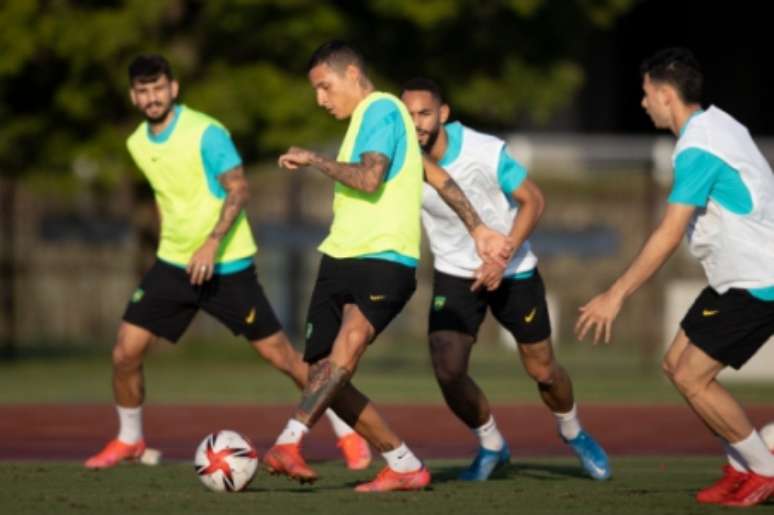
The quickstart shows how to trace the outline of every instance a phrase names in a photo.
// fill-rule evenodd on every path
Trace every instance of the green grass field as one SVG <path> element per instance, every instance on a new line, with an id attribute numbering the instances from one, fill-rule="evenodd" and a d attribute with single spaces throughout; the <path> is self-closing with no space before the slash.
<path id="1" fill-rule="evenodd" d="M 289 381 L 261 361 L 249 347 L 240 341 L 227 339 L 221 342 L 186 341 L 177 349 L 166 343 L 152 350 L 146 361 L 148 403 L 251 403 L 274 404 L 296 402 L 299 395 Z M 111 403 L 109 348 L 72 346 L 25 348 L 16 360 L 0 361 L 0 403 Z M 658 403 L 679 404 L 683 402 L 661 374 L 656 363 L 644 363 L 637 349 L 623 344 L 594 347 L 573 342 L 559 346 L 558 357 L 573 377 L 577 398 L 585 403 Z M 375 344 L 366 354 L 355 378 L 355 384 L 377 401 L 383 403 L 443 403 L 433 376 L 425 343 L 392 342 L 387 340 Z M 515 353 L 497 345 L 478 344 L 472 355 L 471 373 L 494 403 L 538 402 L 534 385 L 523 371 Z M 744 403 L 768 403 L 774 396 L 774 384 L 734 384 L 728 385 L 733 393 Z"/>
<path id="2" fill-rule="evenodd" d="M 718 458 L 650 457 L 646 458 L 622 458 L 615 461 L 615 477 L 609 482 L 596 482 L 579 476 L 576 463 L 568 459 L 515 459 L 502 476 L 485 483 L 464 483 L 453 480 L 463 464 L 456 461 L 435 461 L 429 463 L 435 477 L 431 490 L 416 493 L 358 494 L 352 491 L 353 484 L 371 478 L 377 468 L 358 473 L 347 472 L 338 462 L 317 464 L 322 479 L 313 486 L 300 486 L 284 478 L 272 477 L 260 470 L 246 492 L 233 494 L 215 494 L 202 487 L 189 464 L 167 464 L 156 467 L 129 465 L 106 471 L 88 471 L 73 463 L 0 463 L 0 504 L 3 513 L 18 515 L 49 513 L 66 514 L 92 514 L 135 513 L 164 515 L 264 513 L 285 514 L 401 514 L 405 513 L 474 515 L 494 513 L 541 514 L 590 514 L 602 513 L 636 515 L 710 513 L 727 513 L 728 509 L 697 504 L 692 498 L 696 490 L 714 480 L 719 472 Z M 774 512 L 774 504 L 757 508 L 756 513 Z"/>

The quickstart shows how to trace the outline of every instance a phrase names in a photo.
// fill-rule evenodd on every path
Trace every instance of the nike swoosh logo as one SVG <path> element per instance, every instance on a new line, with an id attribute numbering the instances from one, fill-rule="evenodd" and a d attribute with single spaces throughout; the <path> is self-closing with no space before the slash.
<path id="1" fill-rule="evenodd" d="M 712 310 L 704 309 L 702 312 L 702 316 L 707 317 L 709 317 L 717 315 L 719 312 L 719 310 Z"/>
<path id="2" fill-rule="evenodd" d="M 385 295 L 369 295 L 369 299 L 374 302 L 377 302 L 385 299 Z"/>
<path id="3" fill-rule="evenodd" d="M 531 323 L 534 318 L 536 314 L 536 308 L 533 308 L 530 312 L 530 313 L 525 316 L 524 317 L 524 321 L 527 323 Z"/>
<path id="4" fill-rule="evenodd" d="M 600 477 L 605 475 L 605 469 L 602 467 L 600 467 L 594 463 L 589 460 L 586 464 L 589 468 L 593 469 L 594 473 L 598 476 L 600 476 Z"/>
<path id="5" fill-rule="evenodd" d="M 245 322 L 249 325 L 253 323 L 254 322 L 256 313 L 255 312 L 255 308 L 252 308 L 251 310 L 245 319 Z"/>

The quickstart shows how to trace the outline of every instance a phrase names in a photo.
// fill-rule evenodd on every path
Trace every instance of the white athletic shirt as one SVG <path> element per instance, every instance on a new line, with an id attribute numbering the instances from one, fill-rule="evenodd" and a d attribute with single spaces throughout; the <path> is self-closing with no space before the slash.
<path id="1" fill-rule="evenodd" d="M 449 142 L 445 156 L 439 163 L 453 178 L 468 198 L 485 224 L 503 234 L 509 234 L 518 209 L 510 195 L 519 185 L 525 173 L 516 182 L 502 179 L 501 156 L 509 157 L 504 152 L 505 143 L 501 139 L 475 131 L 455 122 L 445 126 Z M 438 271 L 459 277 L 472 278 L 481 261 L 476 252 L 475 244 L 464 224 L 457 215 L 431 186 L 424 184 L 422 218 L 434 258 L 434 267 Z M 537 258 L 531 251 L 529 242 L 525 241 L 508 264 L 504 277 L 530 272 L 537 266 Z"/>
<path id="2" fill-rule="evenodd" d="M 752 139 L 747 128 L 719 108 L 712 106 L 707 110 L 694 115 L 682 130 L 673 155 L 675 170 L 675 187 L 669 201 L 696 205 L 696 211 L 687 232 L 691 253 L 701 262 L 711 287 L 721 294 L 732 288 L 746 289 L 764 298 L 774 284 L 774 176 L 769 165 Z M 727 164 L 725 175 L 718 175 L 722 180 L 704 181 L 707 175 L 714 173 L 711 166 L 690 166 L 690 163 L 707 163 L 707 153 Z M 702 195 L 679 195 L 678 186 L 691 182 L 704 183 Z M 727 169 L 734 171 L 738 174 L 735 178 Z"/>

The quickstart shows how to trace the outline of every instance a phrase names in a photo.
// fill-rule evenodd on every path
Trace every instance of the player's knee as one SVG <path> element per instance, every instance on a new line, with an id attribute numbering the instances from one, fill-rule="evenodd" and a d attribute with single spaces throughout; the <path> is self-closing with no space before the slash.
<path id="1" fill-rule="evenodd" d="M 674 374 L 676 366 L 668 357 L 664 357 L 661 363 L 661 367 L 663 372 L 670 380 L 674 380 Z"/>
<path id="2" fill-rule="evenodd" d="M 455 384 L 463 380 L 467 374 L 467 369 L 460 364 L 452 360 L 441 360 L 433 362 L 434 373 L 438 381 L 442 386 Z"/>
<path id="3" fill-rule="evenodd" d="M 546 364 L 546 363 L 535 362 L 533 363 L 525 363 L 525 368 L 528 374 L 534 381 L 540 385 L 548 386 L 552 385 L 555 379 L 555 367 L 550 363 Z"/>
<path id="4" fill-rule="evenodd" d="M 690 398 L 698 394 L 701 390 L 703 385 L 689 367 L 679 366 L 674 368 L 671 374 L 672 381 L 678 389 L 685 397 Z"/>
<path id="5" fill-rule="evenodd" d="M 288 371 L 292 369 L 295 361 L 300 360 L 300 358 L 295 351 L 286 340 L 278 335 L 274 335 L 253 343 L 253 346 L 261 357 L 271 365 L 276 368 L 282 371 Z"/>
<path id="6" fill-rule="evenodd" d="M 537 383 L 543 385 L 551 385 L 555 381 L 555 377 L 560 368 L 550 353 L 538 353 L 522 352 L 521 358 L 523 366 L 528 375 Z"/>
<path id="7" fill-rule="evenodd" d="M 359 325 L 348 328 L 344 337 L 348 351 L 354 355 L 360 355 L 364 351 L 372 337 L 372 332 L 367 327 L 359 326 Z"/>
<path id="8" fill-rule="evenodd" d="M 431 360 L 435 375 L 438 381 L 442 386 L 454 384 L 464 379 L 467 374 L 467 363 L 459 353 L 453 351 L 454 344 L 447 335 L 431 335 L 430 340 Z"/>
<path id="9" fill-rule="evenodd" d="M 119 340 L 114 347 L 112 353 L 112 362 L 115 369 L 130 370 L 140 367 L 142 363 L 142 353 L 133 352 L 131 347 L 124 345 L 120 339 Z"/>

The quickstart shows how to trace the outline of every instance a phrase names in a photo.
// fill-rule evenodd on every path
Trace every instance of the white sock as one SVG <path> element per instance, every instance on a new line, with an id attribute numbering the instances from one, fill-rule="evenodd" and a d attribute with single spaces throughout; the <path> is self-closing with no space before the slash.
<path id="1" fill-rule="evenodd" d="M 386 452 L 382 454 L 390 469 L 396 472 L 403 473 L 411 472 L 419 470 L 422 466 L 421 462 L 406 445 L 405 443 L 401 443 L 401 445 L 394 449 Z"/>
<path id="2" fill-rule="evenodd" d="M 275 444 L 279 445 L 286 444 L 298 444 L 305 434 L 309 432 L 309 429 L 306 425 L 295 419 L 291 418 L 276 440 Z"/>
<path id="3" fill-rule="evenodd" d="M 128 444 L 133 444 L 138 442 L 143 438 L 142 423 L 142 406 L 131 408 L 123 407 L 116 405 L 119 421 L 119 432 L 117 438 L 121 441 Z"/>
<path id="4" fill-rule="evenodd" d="M 329 421 L 335 434 L 339 439 L 344 437 L 354 432 L 353 428 L 351 427 L 345 422 L 332 410 L 329 408 L 324 412 Z"/>
<path id="5" fill-rule="evenodd" d="M 728 442 L 721 438 L 728 462 L 736 471 L 741 472 L 748 472 L 749 470 L 744 461 L 744 459 L 738 451 L 731 446 Z"/>
<path id="6" fill-rule="evenodd" d="M 734 443 L 730 443 L 730 446 L 739 453 L 743 460 L 753 472 L 763 476 L 774 477 L 774 456 L 769 450 L 756 430 L 753 430 L 749 436 L 738 442 Z"/>
<path id="7" fill-rule="evenodd" d="M 578 436 L 582 429 L 577 412 L 577 404 L 574 403 L 572 408 L 569 412 L 563 413 L 559 413 L 555 412 L 553 413 L 556 419 L 559 433 L 566 440 L 572 440 Z"/>
<path id="8" fill-rule="evenodd" d="M 498 429 L 494 418 L 491 414 L 489 420 L 483 425 L 477 428 L 472 429 L 473 432 L 479 439 L 481 447 L 488 450 L 495 451 L 501 450 L 505 446 L 505 441 Z"/>

